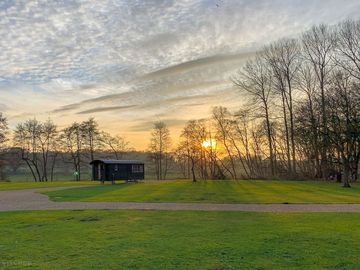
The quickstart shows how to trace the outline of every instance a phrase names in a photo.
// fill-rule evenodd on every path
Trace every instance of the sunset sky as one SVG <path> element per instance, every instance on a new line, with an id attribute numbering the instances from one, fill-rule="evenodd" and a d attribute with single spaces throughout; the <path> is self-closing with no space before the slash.
<path id="1" fill-rule="evenodd" d="M 27 0 L 19 1 L 1 0 L 0 6 L 0 109 L 7 117 L 12 128 L 19 122 L 35 117 L 40 120 L 50 118 L 61 127 L 71 123 L 93 117 L 99 122 L 101 128 L 107 131 L 126 136 L 136 148 L 143 149 L 147 146 L 151 127 L 154 121 L 162 120 L 167 123 L 175 138 L 187 120 L 208 117 L 213 106 L 224 106 L 235 108 L 241 104 L 241 96 L 232 85 L 229 79 L 254 52 L 268 42 L 287 36 L 296 36 L 314 24 L 325 23 L 332 24 L 347 18 L 358 18 L 360 11 L 360 0 L 268 0 L 231 0 L 192 1 L 188 0 L 117 1 L 103 0 L 76 1 L 66 0 L 37 1 Z"/>

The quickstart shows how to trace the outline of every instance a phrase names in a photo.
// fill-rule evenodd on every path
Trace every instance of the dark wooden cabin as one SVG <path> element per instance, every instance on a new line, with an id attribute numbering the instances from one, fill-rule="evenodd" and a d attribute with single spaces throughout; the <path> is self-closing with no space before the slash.
<path id="1" fill-rule="evenodd" d="M 140 180 L 144 179 L 144 162 L 136 160 L 94 160 L 90 162 L 92 166 L 93 179 L 103 182 L 106 181 L 125 180 L 127 181 L 132 180 Z"/>

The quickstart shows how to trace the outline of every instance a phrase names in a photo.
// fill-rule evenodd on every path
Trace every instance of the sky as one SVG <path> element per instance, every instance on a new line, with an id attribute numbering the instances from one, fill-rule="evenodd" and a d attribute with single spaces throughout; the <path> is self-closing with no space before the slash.
<path id="1" fill-rule="evenodd" d="M 44 120 L 50 118 L 62 128 L 75 121 L 82 121 L 94 116 L 103 130 L 126 137 L 134 148 L 146 150 L 153 122 L 164 121 L 169 127 L 174 137 L 178 136 L 181 129 L 188 120 L 209 117 L 213 106 L 225 106 L 233 110 L 241 106 L 242 96 L 233 85 L 230 79 L 254 53 L 267 43 L 283 37 L 295 37 L 313 25 L 321 23 L 334 24 L 347 18 L 359 19 L 360 7 L 359 0 L 164 0 L 87 0 L 12 0 L 0 0 L 0 110 L 8 118 L 10 126 L 14 127 L 20 122 L 33 118 Z"/>

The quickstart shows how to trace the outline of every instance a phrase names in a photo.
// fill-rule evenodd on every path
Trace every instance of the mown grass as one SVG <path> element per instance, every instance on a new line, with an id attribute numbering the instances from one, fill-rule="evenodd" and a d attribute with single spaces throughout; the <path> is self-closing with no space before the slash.
<path id="1" fill-rule="evenodd" d="M 24 189 L 37 188 L 58 187 L 69 186 L 90 185 L 96 185 L 100 183 L 93 181 L 55 181 L 53 182 L 0 182 L 0 190 L 7 190 Z"/>
<path id="2" fill-rule="evenodd" d="M 301 181 L 203 181 L 195 183 L 183 181 L 169 181 L 122 184 L 88 187 L 55 191 L 45 192 L 51 200 L 58 201 L 118 201 L 141 202 L 193 202 L 216 203 L 360 203 L 360 185 L 354 183 L 351 188 L 342 188 L 340 184 L 336 183 Z"/>
<path id="3" fill-rule="evenodd" d="M 96 210 L 74 211 L 62 211 L 0 212 L 0 269 L 7 269 L 134 269 L 214 269 L 359 269 L 360 261 L 360 215 L 353 213 L 269 213 L 164 211 L 112 210 Z"/>

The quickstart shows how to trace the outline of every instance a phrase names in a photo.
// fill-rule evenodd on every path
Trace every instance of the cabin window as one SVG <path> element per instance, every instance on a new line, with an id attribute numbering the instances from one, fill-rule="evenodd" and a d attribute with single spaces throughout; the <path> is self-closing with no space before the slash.
<path id="1" fill-rule="evenodd" d="M 132 172 L 135 173 L 142 173 L 143 171 L 143 165 L 134 164 L 133 166 L 132 164 Z"/>

